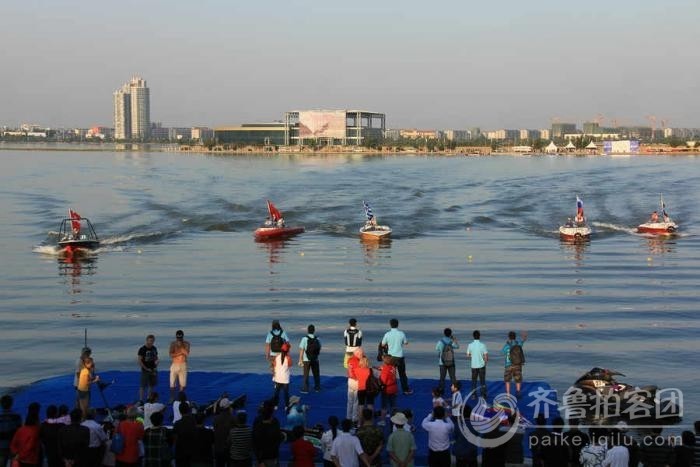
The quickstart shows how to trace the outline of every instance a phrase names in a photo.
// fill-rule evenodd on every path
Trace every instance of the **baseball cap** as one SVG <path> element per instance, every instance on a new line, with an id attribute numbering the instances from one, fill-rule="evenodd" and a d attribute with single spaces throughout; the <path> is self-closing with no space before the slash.
<path id="1" fill-rule="evenodd" d="M 182 330 L 178 330 L 175 335 L 179 338 L 180 337 L 184 337 L 184 332 Z"/>

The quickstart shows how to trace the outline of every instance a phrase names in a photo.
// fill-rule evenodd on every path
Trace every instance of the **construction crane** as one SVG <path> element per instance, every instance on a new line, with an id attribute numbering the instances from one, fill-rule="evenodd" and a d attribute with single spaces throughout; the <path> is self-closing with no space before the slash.
<path id="1" fill-rule="evenodd" d="M 652 129 L 651 139 L 652 141 L 655 139 L 655 135 L 657 120 L 656 116 L 652 115 L 647 115 L 646 117 L 649 122 L 650 122 Z"/>

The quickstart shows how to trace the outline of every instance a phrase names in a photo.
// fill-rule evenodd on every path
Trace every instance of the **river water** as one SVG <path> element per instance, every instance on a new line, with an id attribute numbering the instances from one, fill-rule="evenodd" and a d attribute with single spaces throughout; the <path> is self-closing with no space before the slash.
<path id="1" fill-rule="evenodd" d="M 395 316 L 408 336 L 407 363 L 409 376 L 433 377 L 437 374 L 434 346 L 444 327 L 451 327 L 464 345 L 478 328 L 493 357 L 486 375 L 493 380 L 502 376 L 501 347 L 509 329 L 529 331 L 525 379 L 544 379 L 561 391 L 593 365 L 625 372 L 627 382 L 680 388 L 684 393 L 686 422 L 700 418 L 698 387 L 700 267 L 700 173 L 698 157 L 557 157 L 297 156 L 207 156 L 161 153 L 4 151 L 0 152 L 0 217 L 2 221 L 3 255 L 0 277 L 0 365 L 4 372 L 0 387 L 18 386 L 48 376 L 68 373 L 82 345 L 85 328 L 99 369 L 136 369 L 135 355 L 146 334 L 155 333 L 162 355 L 177 328 L 192 342 L 191 370 L 266 372 L 262 343 L 272 318 L 279 318 L 295 344 L 312 322 L 323 342 L 322 373 L 342 375 L 342 331 L 349 317 L 356 317 L 372 349 Z M 56 231 L 69 206 L 91 219 L 104 245 L 90 261 L 66 263 L 55 255 Z M 254 243 L 251 233 L 266 215 L 265 199 L 274 200 L 290 225 L 303 224 L 308 232 L 284 243 Z M 633 228 L 657 208 L 660 191 L 682 234 L 666 241 L 635 234 Z M 575 212 L 575 194 L 580 194 L 595 232 L 589 244 L 561 244 L 556 233 L 559 224 Z M 356 232 L 363 222 L 362 199 L 370 201 L 379 220 L 395 229 L 392 242 L 380 245 L 361 243 Z M 465 376 L 466 365 L 462 354 L 458 375 Z"/>

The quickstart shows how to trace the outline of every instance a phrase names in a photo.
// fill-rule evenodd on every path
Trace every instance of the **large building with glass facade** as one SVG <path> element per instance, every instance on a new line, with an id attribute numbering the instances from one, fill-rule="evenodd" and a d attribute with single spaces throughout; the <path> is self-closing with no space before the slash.
<path id="1" fill-rule="evenodd" d="M 114 92 L 114 117 L 115 139 L 119 140 L 132 139 L 145 140 L 149 139 L 151 127 L 150 116 L 150 92 L 145 80 L 135 75 L 129 83 L 124 84 L 120 89 Z"/>
<path id="2" fill-rule="evenodd" d="M 214 129 L 214 137 L 218 144 L 249 145 L 284 145 L 285 127 L 282 123 L 276 122 L 272 123 L 260 123 L 244 124 L 237 126 L 218 127 Z"/>
<path id="3" fill-rule="evenodd" d="M 386 115 L 381 113 L 359 110 L 303 110 L 286 112 L 284 116 L 284 144 L 288 146 L 293 145 L 303 146 L 308 144 L 334 146 L 339 145 L 359 146 L 371 140 L 382 140 L 386 127 Z"/>

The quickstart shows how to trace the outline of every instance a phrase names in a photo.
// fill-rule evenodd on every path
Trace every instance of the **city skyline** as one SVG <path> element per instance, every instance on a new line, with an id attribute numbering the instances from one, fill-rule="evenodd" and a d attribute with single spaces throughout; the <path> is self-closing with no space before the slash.
<path id="1" fill-rule="evenodd" d="M 205 1 L 192 16 L 188 2 L 138 4 L 140 15 L 134 15 L 135 1 L 119 9 L 83 9 L 78 2 L 64 0 L 48 4 L 9 4 L 3 13 L 7 24 L 0 33 L 6 72 L 0 78 L 0 123 L 38 121 L 54 127 L 104 125 L 111 124 L 109 95 L 123 78 L 136 72 L 147 77 L 154 90 L 152 120 L 171 126 L 200 125 L 213 126 L 255 121 L 273 121 L 289 108 L 379 108 L 388 115 L 387 128 L 463 128 L 473 126 L 488 128 L 544 128 L 554 119 L 564 122 L 587 122 L 601 115 L 622 125 L 645 125 L 652 115 L 674 127 L 698 127 L 695 100 L 700 87 L 695 77 L 700 69 L 694 47 L 700 37 L 696 22 L 700 5 L 688 0 L 671 0 L 663 4 L 592 1 L 584 11 L 550 0 L 527 4 L 508 0 L 497 5 L 473 5 L 449 1 L 430 7 L 413 0 L 394 5 L 363 1 L 348 5 L 318 5 L 306 0 L 274 5 Z"/>

